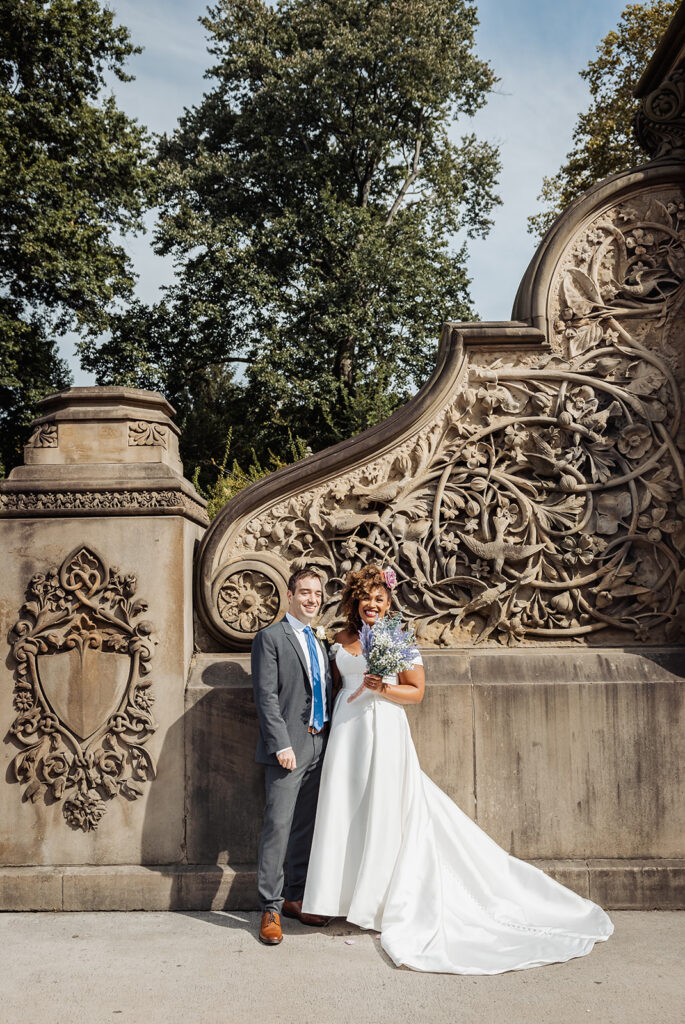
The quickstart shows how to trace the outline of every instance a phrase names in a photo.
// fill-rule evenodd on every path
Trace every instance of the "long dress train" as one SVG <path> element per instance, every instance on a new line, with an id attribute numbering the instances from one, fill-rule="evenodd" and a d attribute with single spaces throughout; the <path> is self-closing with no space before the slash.
<path id="1" fill-rule="evenodd" d="M 464 974 L 493 974 L 567 960 L 589 953 L 595 942 L 605 940 L 614 932 L 612 922 L 601 908 L 501 849 L 421 771 L 404 709 L 366 690 L 350 704 L 347 699 L 360 684 L 366 669 L 365 660 L 334 644 L 333 652 L 344 684 L 335 706 L 323 771 L 303 911 L 326 916 L 343 916 L 360 927 L 381 931 L 381 945 L 396 964 L 422 971 Z"/>

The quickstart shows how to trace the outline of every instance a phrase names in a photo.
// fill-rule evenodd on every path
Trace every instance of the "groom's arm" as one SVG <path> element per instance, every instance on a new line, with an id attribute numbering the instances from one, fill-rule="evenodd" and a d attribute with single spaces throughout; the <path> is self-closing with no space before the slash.
<path id="1" fill-rule="evenodd" d="M 278 660 L 274 640 L 269 632 L 263 631 L 256 636 L 252 646 L 251 665 L 253 688 L 260 730 L 267 752 L 272 755 L 291 747 L 291 741 L 282 715 L 278 698 Z"/>

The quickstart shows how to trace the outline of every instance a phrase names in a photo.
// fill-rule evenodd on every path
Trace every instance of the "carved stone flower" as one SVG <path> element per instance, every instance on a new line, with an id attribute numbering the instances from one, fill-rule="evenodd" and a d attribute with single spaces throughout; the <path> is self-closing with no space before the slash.
<path id="1" fill-rule="evenodd" d="M 463 450 L 462 456 L 469 469 L 474 469 L 481 465 L 485 465 L 488 460 L 487 450 L 485 446 L 481 444 L 471 444 L 466 446 Z"/>
<path id="2" fill-rule="evenodd" d="M 506 426 L 504 433 L 504 443 L 507 448 L 518 448 L 524 443 L 528 436 L 527 429 L 517 422 Z"/>
<path id="3" fill-rule="evenodd" d="M 444 531 L 440 539 L 440 542 L 443 549 L 449 552 L 457 551 L 460 544 L 460 538 L 451 531 Z"/>
<path id="4" fill-rule="evenodd" d="M 354 538 L 349 538 L 341 544 L 341 551 L 348 559 L 354 558 L 358 552 L 358 544 Z"/>
<path id="5" fill-rule="evenodd" d="M 32 693 L 26 690 L 22 690 L 14 695 L 14 706 L 17 711 L 21 712 L 25 712 L 31 709 L 34 705 L 34 699 Z"/>
<path id="6" fill-rule="evenodd" d="M 84 832 L 96 829 L 100 820 L 105 812 L 105 805 L 95 790 L 91 790 L 86 794 L 77 794 L 66 802 L 64 809 L 64 815 L 69 825 L 75 828 L 81 828 Z"/>
<path id="7" fill-rule="evenodd" d="M 673 528 L 679 525 L 674 521 L 673 523 L 664 521 L 667 513 L 667 508 L 662 506 L 656 506 L 647 512 L 642 514 L 638 517 L 638 525 L 641 529 L 646 530 L 649 540 L 655 543 L 661 542 L 663 536 L 662 531 L 673 532 Z"/>
<path id="8" fill-rule="evenodd" d="M 489 563 L 479 558 L 469 566 L 469 571 L 470 575 L 478 579 L 480 579 L 490 574 L 490 567 Z"/>
<path id="9" fill-rule="evenodd" d="M 578 560 L 587 566 L 593 559 L 594 554 L 591 538 L 583 534 L 578 535 L 576 534 L 564 538 L 562 545 L 565 550 L 561 560 L 567 565 L 576 565 Z"/>
<path id="10" fill-rule="evenodd" d="M 636 255 L 641 255 L 645 253 L 647 246 L 651 246 L 654 242 L 654 238 L 652 234 L 644 231 L 644 229 L 636 228 L 630 236 L 626 237 L 626 247 L 630 249 L 634 249 Z"/>
<path id="11" fill-rule="evenodd" d="M 504 494 L 499 497 L 499 512 L 506 518 L 509 523 L 514 523 L 519 515 L 519 506 Z"/>
<path id="12" fill-rule="evenodd" d="M 652 446 L 652 437 L 650 428 L 646 424 L 640 423 L 634 423 L 624 428 L 619 437 L 618 442 L 618 447 L 619 451 L 630 459 L 635 460 L 643 457 Z"/>
<path id="13" fill-rule="evenodd" d="M 142 710 L 149 713 L 155 701 L 154 695 L 150 692 L 149 688 L 137 687 L 135 695 L 135 705 Z"/>
<path id="14" fill-rule="evenodd" d="M 596 410 L 598 403 L 594 391 L 589 385 L 582 385 L 571 392 L 565 404 L 566 411 L 570 413 L 575 420 L 581 420 L 583 416 Z"/>
<path id="15" fill-rule="evenodd" d="M 230 625 L 242 632 L 250 633 L 254 632 L 273 620 L 278 609 L 278 596 L 274 584 L 261 573 L 246 571 L 229 577 L 220 589 L 218 600 L 218 606 L 221 617 Z"/>

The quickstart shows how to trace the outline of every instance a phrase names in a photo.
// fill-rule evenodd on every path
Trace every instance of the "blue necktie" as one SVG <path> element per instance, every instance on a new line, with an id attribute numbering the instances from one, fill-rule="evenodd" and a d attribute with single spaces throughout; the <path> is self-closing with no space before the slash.
<path id="1" fill-rule="evenodd" d="M 313 718 L 311 723 L 311 727 L 314 731 L 318 731 L 322 729 L 324 724 L 324 714 L 322 684 L 318 653 L 318 646 L 315 640 L 313 632 L 310 626 L 306 626 L 304 632 L 307 642 L 309 652 L 312 678 L 313 710 Z"/>

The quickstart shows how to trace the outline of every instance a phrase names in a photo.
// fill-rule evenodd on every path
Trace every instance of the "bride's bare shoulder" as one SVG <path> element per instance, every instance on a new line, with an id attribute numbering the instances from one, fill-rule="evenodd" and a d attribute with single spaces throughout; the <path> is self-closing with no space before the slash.
<path id="1" fill-rule="evenodd" d="M 344 646 L 354 642 L 358 638 L 352 635 L 348 630 L 344 629 L 335 635 L 333 642 L 341 644 Z"/>

